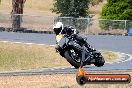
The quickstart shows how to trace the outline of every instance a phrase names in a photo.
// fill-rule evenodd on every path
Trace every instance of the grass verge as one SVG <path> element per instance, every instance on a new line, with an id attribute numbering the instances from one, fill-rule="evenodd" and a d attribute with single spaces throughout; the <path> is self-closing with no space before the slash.
<path id="1" fill-rule="evenodd" d="M 0 43 L 0 71 L 6 71 L 23 70 L 29 69 L 42 68 L 54 67 L 61 66 L 70 66 L 70 64 L 55 51 L 54 47 L 52 47 L 45 45 L 46 46 L 34 45 L 19 44 L 9 43 Z M 101 52 L 104 57 L 106 61 L 109 61 L 117 58 L 116 54 L 115 54 L 111 52 L 101 51 Z"/>
<path id="2" fill-rule="evenodd" d="M 0 70 L 4 71 L 5 70 L 9 70 L 7 71 L 14 70 L 22 70 L 26 69 L 41 68 L 53 67 L 60 66 L 65 66 L 69 64 L 57 53 L 56 53 L 54 48 L 52 47 L 46 46 L 32 45 L 18 44 L 4 43 L 0 43 Z"/>

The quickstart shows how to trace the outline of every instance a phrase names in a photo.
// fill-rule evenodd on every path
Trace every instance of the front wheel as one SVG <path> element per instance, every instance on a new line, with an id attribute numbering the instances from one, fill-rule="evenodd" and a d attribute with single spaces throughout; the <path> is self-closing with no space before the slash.
<path id="1" fill-rule="evenodd" d="M 80 67 L 80 63 L 75 61 L 74 58 L 72 58 L 69 51 L 65 51 L 64 54 L 65 57 L 68 62 L 77 69 Z"/>

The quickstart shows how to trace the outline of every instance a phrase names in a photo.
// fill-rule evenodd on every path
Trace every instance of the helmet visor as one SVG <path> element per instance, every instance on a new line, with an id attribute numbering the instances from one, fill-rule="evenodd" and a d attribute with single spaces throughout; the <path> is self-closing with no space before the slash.
<path id="1" fill-rule="evenodd" d="M 57 36 L 61 31 L 62 29 L 62 27 L 58 28 L 54 28 L 54 31 Z"/>

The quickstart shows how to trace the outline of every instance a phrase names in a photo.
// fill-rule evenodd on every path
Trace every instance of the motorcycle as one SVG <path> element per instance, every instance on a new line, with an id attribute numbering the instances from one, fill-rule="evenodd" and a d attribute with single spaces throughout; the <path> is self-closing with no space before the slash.
<path id="1" fill-rule="evenodd" d="M 105 62 L 104 58 L 103 57 L 100 52 L 96 51 L 98 50 L 93 49 L 93 47 L 92 46 L 88 47 L 92 49 L 90 50 L 82 43 L 76 39 L 75 35 L 70 35 L 64 34 L 66 35 L 58 34 L 60 35 L 56 35 L 56 42 L 58 42 L 56 48 L 56 49 L 60 54 L 63 57 L 73 66 L 77 69 L 77 68 L 82 67 L 86 65 L 90 65 L 93 64 L 98 67 L 103 66 Z"/>

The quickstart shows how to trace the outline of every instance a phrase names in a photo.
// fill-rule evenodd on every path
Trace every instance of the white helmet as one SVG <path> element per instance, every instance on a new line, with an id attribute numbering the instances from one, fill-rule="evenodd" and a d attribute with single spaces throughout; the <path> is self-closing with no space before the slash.
<path id="1" fill-rule="evenodd" d="M 61 22 L 57 22 L 53 27 L 53 29 L 56 35 L 57 35 L 62 31 L 63 27 L 63 23 Z"/>

